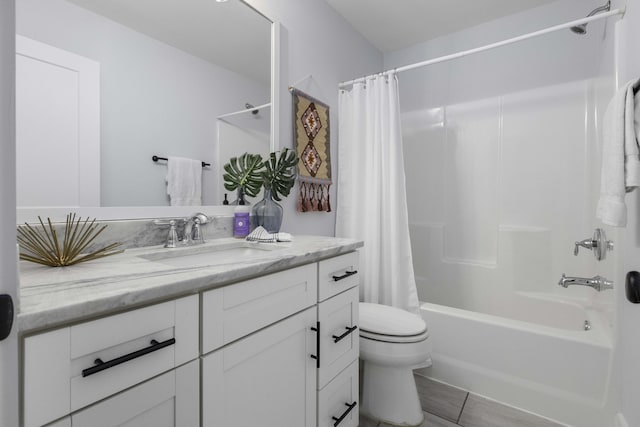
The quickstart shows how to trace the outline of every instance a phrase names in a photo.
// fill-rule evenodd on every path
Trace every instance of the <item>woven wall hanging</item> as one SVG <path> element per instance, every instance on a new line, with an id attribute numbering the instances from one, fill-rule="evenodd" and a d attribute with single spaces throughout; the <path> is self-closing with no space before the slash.
<path id="1" fill-rule="evenodd" d="M 330 132 L 329 120 L 330 114 L 329 106 L 292 87 L 293 111 L 293 133 L 298 158 L 297 173 L 299 188 L 299 197 L 297 207 L 298 212 L 324 211 L 331 212 L 329 191 L 331 183 Z"/>

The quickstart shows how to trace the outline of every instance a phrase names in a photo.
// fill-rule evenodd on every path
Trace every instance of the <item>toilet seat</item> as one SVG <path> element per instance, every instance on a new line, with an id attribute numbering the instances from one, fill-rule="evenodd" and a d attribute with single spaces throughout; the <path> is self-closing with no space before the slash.
<path id="1" fill-rule="evenodd" d="M 426 330 L 421 334 L 409 336 L 399 336 L 379 334 L 368 331 L 361 329 L 359 334 L 361 338 L 363 338 L 382 342 L 395 343 L 414 343 L 426 340 L 430 336 Z"/>
<path id="2" fill-rule="evenodd" d="M 396 343 L 413 343 L 422 341 L 428 339 L 428 331 L 425 322 L 421 317 L 398 308 L 376 304 L 368 303 L 359 303 L 359 317 L 360 337 L 383 342 Z"/>

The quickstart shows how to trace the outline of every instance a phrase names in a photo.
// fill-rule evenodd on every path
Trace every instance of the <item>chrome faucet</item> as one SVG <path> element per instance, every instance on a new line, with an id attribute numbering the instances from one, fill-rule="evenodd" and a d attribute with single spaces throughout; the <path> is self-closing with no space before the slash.
<path id="1" fill-rule="evenodd" d="M 201 244 L 205 243 L 204 236 L 200 226 L 209 222 L 209 217 L 202 213 L 196 213 L 187 218 L 184 219 L 184 226 L 182 244 L 184 245 Z"/>
<path id="2" fill-rule="evenodd" d="M 558 285 L 567 288 L 568 286 L 575 285 L 587 286 L 591 287 L 600 292 L 601 291 L 609 289 L 613 289 L 613 281 L 608 280 L 603 277 L 598 275 L 591 278 L 572 277 L 568 277 L 563 273 L 561 278 L 558 283 Z"/>
<path id="3" fill-rule="evenodd" d="M 182 238 L 180 244 L 184 246 L 195 244 L 201 244 L 205 243 L 204 236 L 200 226 L 209 222 L 210 218 L 206 215 L 202 213 L 195 213 L 189 217 L 180 220 L 184 223 Z M 165 220 L 155 220 L 152 222 L 156 225 L 164 226 L 168 225 L 170 228 L 164 248 L 175 248 L 179 246 L 179 242 L 177 230 L 177 222 L 181 219 L 167 219 Z"/>

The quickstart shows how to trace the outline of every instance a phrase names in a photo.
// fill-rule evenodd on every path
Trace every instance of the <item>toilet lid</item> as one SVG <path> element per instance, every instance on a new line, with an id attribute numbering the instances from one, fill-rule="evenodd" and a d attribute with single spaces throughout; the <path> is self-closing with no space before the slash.
<path id="1" fill-rule="evenodd" d="M 398 308 L 377 304 L 360 302 L 359 307 L 359 326 L 366 336 L 368 331 L 372 335 L 379 335 L 401 337 L 407 337 L 419 335 L 423 335 L 427 330 L 426 324 L 421 317 Z"/>

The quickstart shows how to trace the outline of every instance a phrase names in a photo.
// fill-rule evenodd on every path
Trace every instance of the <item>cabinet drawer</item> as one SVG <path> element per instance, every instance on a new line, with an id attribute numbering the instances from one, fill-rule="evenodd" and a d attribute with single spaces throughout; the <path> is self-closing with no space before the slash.
<path id="1" fill-rule="evenodd" d="M 26 338 L 24 348 L 24 423 L 26 427 L 39 426 L 72 412 L 198 357 L 198 330 L 199 304 L 197 294 L 187 297 L 119 314 Z"/>
<path id="2" fill-rule="evenodd" d="M 347 254 L 325 260 L 319 262 L 318 273 L 318 301 L 323 301 L 332 296 L 342 292 L 359 284 L 360 278 L 358 272 L 358 268 L 359 252 L 352 252 Z"/>
<path id="3" fill-rule="evenodd" d="M 199 361 L 195 360 L 187 364 L 159 376 L 88 408 L 72 415 L 72 427 L 110 427 L 117 426 L 138 427 L 199 427 Z"/>
<path id="4" fill-rule="evenodd" d="M 341 371 L 358 358 L 359 350 L 358 315 L 359 300 L 358 288 L 355 287 L 323 302 L 318 305 L 318 319 L 320 323 L 320 368 L 318 372 L 318 389 L 322 388 Z"/>
<path id="5" fill-rule="evenodd" d="M 359 422 L 358 374 L 358 361 L 355 360 L 335 378 L 319 392 L 318 399 L 318 427 L 357 427 Z"/>
<path id="6" fill-rule="evenodd" d="M 245 281 L 203 293 L 202 302 L 202 352 L 207 353 L 293 314 L 312 306 L 316 303 L 317 287 L 316 264 L 310 264 L 304 266 Z"/>

